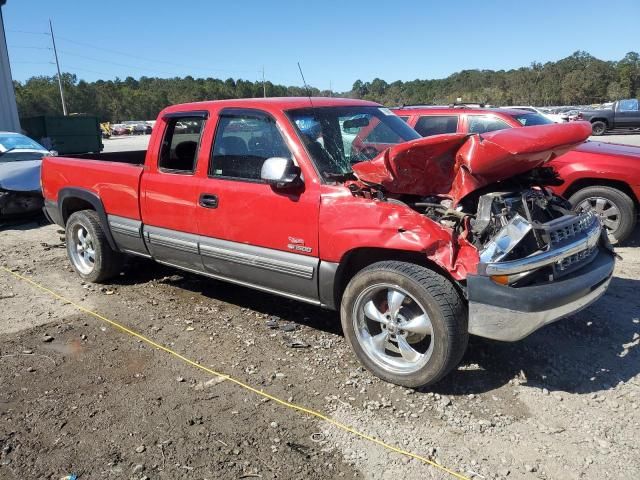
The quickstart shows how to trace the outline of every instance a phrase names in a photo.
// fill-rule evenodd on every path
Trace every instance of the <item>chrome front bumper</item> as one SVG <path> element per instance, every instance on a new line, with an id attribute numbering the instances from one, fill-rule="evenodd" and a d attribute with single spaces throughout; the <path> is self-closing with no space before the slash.
<path id="1" fill-rule="evenodd" d="M 479 264 L 478 275 L 470 275 L 467 279 L 467 291 L 469 303 L 469 333 L 488 338 L 505 341 L 517 341 L 546 325 L 570 315 L 588 306 L 604 294 L 611 280 L 615 263 L 614 255 L 604 237 L 600 223 L 597 218 L 583 230 L 549 250 L 516 260 Z M 516 275 L 551 266 L 560 273 L 556 279 L 540 284 L 518 287 L 507 286 L 492 282 L 490 275 Z M 574 265 L 575 270 L 562 270 L 566 264 L 571 264 L 571 259 L 583 255 L 589 258 L 580 265 Z"/>

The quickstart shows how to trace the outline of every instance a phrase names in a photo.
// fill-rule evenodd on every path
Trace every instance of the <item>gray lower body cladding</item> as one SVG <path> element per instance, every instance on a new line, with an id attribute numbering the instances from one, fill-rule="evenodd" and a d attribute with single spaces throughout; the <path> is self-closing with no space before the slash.
<path id="1" fill-rule="evenodd" d="M 333 288 L 337 265 L 330 262 L 321 262 L 318 258 L 262 247 L 244 244 L 152 226 L 143 225 L 141 221 L 116 216 L 108 215 L 109 227 L 118 248 L 124 252 L 153 258 L 161 263 L 198 273 L 271 292 L 315 304 L 319 304 L 334 309 Z"/>

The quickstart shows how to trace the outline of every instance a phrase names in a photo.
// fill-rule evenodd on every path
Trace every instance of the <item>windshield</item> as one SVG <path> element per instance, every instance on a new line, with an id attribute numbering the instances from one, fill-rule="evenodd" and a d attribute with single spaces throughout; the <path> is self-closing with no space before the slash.
<path id="1" fill-rule="evenodd" d="M 0 162 L 31 160 L 41 159 L 48 151 L 41 145 L 29 138 L 20 134 L 9 133 L 7 134 L 0 134 Z"/>
<path id="2" fill-rule="evenodd" d="M 380 107 L 354 106 L 352 107 L 330 107 L 297 109 L 288 111 L 287 115 L 296 129 L 308 152 L 321 174 L 326 178 L 345 175 L 351 173 L 353 164 L 363 161 L 370 160 L 386 149 L 393 145 L 420 138 L 419 134 L 398 117 L 387 109 Z"/>
<path id="3" fill-rule="evenodd" d="M 521 114 L 510 115 L 519 122 L 523 126 L 533 126 L 540 125 L 553 124 L 554 122 L 546 117 L 540 114 L 536 113 L 525 113 Z"/>

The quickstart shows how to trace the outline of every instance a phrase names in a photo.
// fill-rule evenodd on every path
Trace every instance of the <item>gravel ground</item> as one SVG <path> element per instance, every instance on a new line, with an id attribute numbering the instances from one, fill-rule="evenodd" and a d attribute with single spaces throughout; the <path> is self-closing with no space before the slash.
<path id="1" fill-rule="evenodd" d="M 144 261 L 134 261 L 116 282 L 103 286 L 85 284 L 71 271 L 56 226 L 34 224 L 4 228 L 0 233 L 0 263 L 197 361 L 289 400 L 327 413 L 334 418 L 399 447 L 424 455 L 471 478 L 575 479 L 636 478 L 640 468 L 638 437 L 640 418 L 640 310 L 637 293 L 640 283 L 640 238 L 619 249 L 621 257 L 609 293 L 598 302 L 577 315 L 539 331 L 521 342 L 509 344 L 473 339 L 460 368 L 430 390 L 415 391 L 386 384 L 360 368 L 341 334 L 337 315 L 310 306 L 188 274 Z M 421 479 L 453 477 L 323 423 L 262 399 L 228 381 L 219 381 L 6 274 L 0 271 L 0 385 L 0 479 L 41 478 L 59 480 L 64 474 L 80 474 L 80 478 L 187 479 L 241 478 L 288 479 L 313 478 Z"/>

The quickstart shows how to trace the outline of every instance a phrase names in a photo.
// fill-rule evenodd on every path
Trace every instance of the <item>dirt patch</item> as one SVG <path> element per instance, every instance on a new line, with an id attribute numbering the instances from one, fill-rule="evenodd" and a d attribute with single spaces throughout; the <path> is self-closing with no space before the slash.
<path id="1" fill-rule="evenodd" d="M 83 284 L 70 268 L 55 227 L 34 225 L 0 231 L 0 263 L 199 362 L 291 401 L 319 410 L 393 444 L 428 457 L 474 478 L 633 478 L 640 469 L 637 429 L 640 422 L 640 307 L 637 294 L 640 283 L 640 253 L 633 243 L 618 250 L 623 257 L 607 295 L 589 309 L 540 331 L 521 342 L 509 344 L 473 339 L 460 368 L 429 391 L 415 391 L 384 384 L 359 366 L 341 334 L 336 314 L 291 301 L 141 261 L 134 261 L 115 283 L 103 286 Z M 309 417 L 302 416 L 245 391 L 227 381 L 206 383 L 212 378 L 5 274 L 0 272 L 0 384 L 0 478 L 53 478 L 76 472 L 82 478 L 268 478 L 450 478 L 433 468 L 390 452 Z"/>

